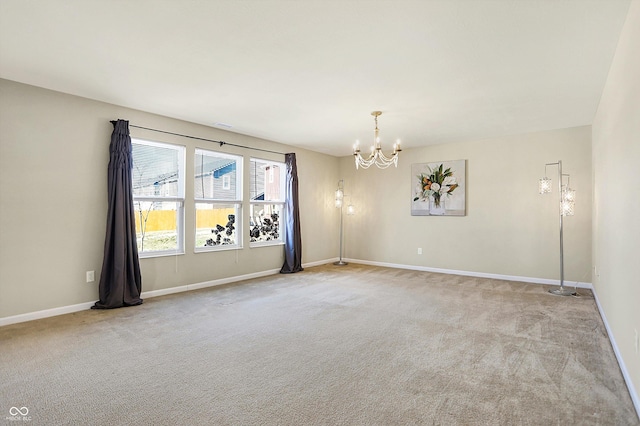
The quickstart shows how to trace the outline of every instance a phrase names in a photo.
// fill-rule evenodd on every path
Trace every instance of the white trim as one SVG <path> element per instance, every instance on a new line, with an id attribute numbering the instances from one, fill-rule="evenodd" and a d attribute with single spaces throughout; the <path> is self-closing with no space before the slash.
<path id="1" fill-rule="evenodd" d="M 277 240 L 250 242 L 250 249 L 258 248 L 262 247 L 279 246 L 284 246 L 285 242 L 279 239 Z"/>
<path id="2" fill-rule="evenodd" d="M 318 266 L 319 266 L 327 264 L 332 263 L 339 260 L 339 259 L 340 258 L 337 257 L 333 258 L 312 262 L 310 262 L 302 264 L 303 268 Z"/>
<path id="3" fill-rule="evenodd" d="M 141 298 L 150 298 L 176 293 L 199 289 L 222 285 L 244 280 L 262 277 L 278 273 L 281 269 L 274 269 L 265 271 L 237 276 L 230 277 L 209 281 L 164 289 L 141 292 Z"/>
<path id="4" fill-rule="evenodd" d="M 370 261 L 357 259 L 344 259 L 345 261 L 353 263 L 377 266 L 422 271 L 467 276 L 513 281 L 532 283 L 537 284 L 560 285 L 560 280 L 538 278 L 532 277 L 514 276 L 499 274 L 486 273 L 470 271 L 454 270 L 412 265 L 397 264 L 391 263 Z M 573 287 L 591 289 L 593 288 L 592 283 L 580 282 L 569 282 L 565 281 L 565 286 L 570 288 Z"/>
<path id="5" fill-rule="evenodd" d="M 51 317 L 86 310 L 91 308 L 95 304 L 95 300 L 91 302 L 86 302 L 78 304 L 54 308 L 38 311 L 6 317 L 0 319 L 0 326 L 2 326 L 29 321 Z"/>
<path id="6" fill-rule="evenodd" d="M 280 269 L 273 269 L 264 271 L 198 283 L 164 289 L 142 292 L 141 298 L 150 298 L 170 294 L 193 290 L 226 284 L 249 279 L 262 277 L 279 273 Z M 5 317 L 0 317 L 0 327 L 7 325 L 51 317 L 90 309 L 96 303 L 94 301 L 59 307 Z M 309 267 L 321 265 L 335 261 L 338 258 L 306 263 L 302 267 Z"/>
<path id="7" fill-rule="evenodd" d="M 598 297 L 594 287 L 592 290 L 597 307 L 606 329 L 608 336 L 621 371 L 626 384 L 639 419 L 640 419 L 640 400 L 636 392 L 630 376 L 627 370 L 623 359 L 620 353 L 616 342 L 598 298 Z"/>

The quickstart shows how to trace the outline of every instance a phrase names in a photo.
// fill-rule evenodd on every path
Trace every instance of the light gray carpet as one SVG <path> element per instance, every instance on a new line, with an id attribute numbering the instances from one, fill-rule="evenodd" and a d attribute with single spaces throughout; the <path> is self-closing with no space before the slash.
<path id="1" fill-rule="evenodd" d="M 227 286 L 149 299 L 141 306 L 109 311 L 87 311 L 0 328 L 0 421 L 18 424 L 6 418 L 11 407 L 28 407 L 31 424 L 150 425 L 201 424 L 232 425 L 635 425 L 639 423 L 592 296 L 586 289 L 581 298 L 549 296 L 545 286 L 351 264 L 345 267 L 320 266 L 292 275 L 277 275 Z"/>

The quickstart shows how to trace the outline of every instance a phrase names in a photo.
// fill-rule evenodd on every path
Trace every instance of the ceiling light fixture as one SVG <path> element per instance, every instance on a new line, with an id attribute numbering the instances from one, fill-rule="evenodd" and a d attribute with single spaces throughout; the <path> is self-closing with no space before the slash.
<path id="1" fill-rule="evenodd" d="M 379 168 L 384 169 L 393 164 L 396 168 L 398 161 L 398 155 L 401 150 L 400 146 L 400 142 L 399 138 L 393 146 L 393 153 L 390 157 L 386 157 L 382 151 L 380 141 L 377 118 L 383 113 L 380 111 L 374 111 L 370 114 L 375 118 L 374 143 L 371 147 L 371 152 L 368 158 L 363 158 L 360 153 L 359 140 L 353 147 L 353 153 L 355 160 L 356 170 L 360 167 L 366 169 L 374 164 Z"/>

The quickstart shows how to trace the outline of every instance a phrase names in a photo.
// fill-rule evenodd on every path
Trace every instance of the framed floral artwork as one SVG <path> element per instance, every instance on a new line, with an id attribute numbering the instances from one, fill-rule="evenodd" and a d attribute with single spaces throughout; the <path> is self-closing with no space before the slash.
<path id="1" fill-rule="evenodd" d="M 415 216 L 466 216 L 466 160 L 456 160 L 454 161 L 446 161 L 412 164 L 411 170 L 412 180 L 411 214 Z"/>

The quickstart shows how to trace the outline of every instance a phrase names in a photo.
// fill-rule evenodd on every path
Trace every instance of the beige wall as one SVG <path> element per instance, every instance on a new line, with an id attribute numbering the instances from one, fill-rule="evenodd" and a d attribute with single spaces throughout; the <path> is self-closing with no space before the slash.
<path id="1" fill-rule="evenodd" d="M 403 151 L 397 168 L 356 170 L 351 157 L 341 159 L 340 173 L 345 180 L 345 192 L 352 195 L 358 214 L 347 217 L 345 258 L 500 275 L 552 279 L 559 279 L 559 223 L 557 194 L 541 196 L 537 192 L 538 179 L 544 175 L 544 164 L 563 160 L 564 173 L 570 173 L 572 187 L 577 190 L 576 216 L 565 218 L 565 280 L 570 281 L 591 282 L 591 132 L 589 126 L 485 140 L 432 146 Z M 460 217 L 411 216 L 410 207 L 412 194 L 411 163 L 467 159 L 467 216 Z M 549 175 L 556 182 L 557 168 L 549 167 Z M 423 249 L 423 255 L 416 254 L 418 247 Z"/>
<path id="2" fill-rule="evenodd" d="M 593 160 L 594 204 L 593 237 L 594 241 L 593 264 L 597 269 L 593 282 L 611 331 L 635 388 L 637 405 L 640 392 L 640 356 L 635 350 L 634 343 L 635 333 L 640 333 L 640 201 L 636 188 L 640 177 L 640 1 L 634 1 L 631 5 L 593 125 Z"/>
<path id="3" fill-rule="evenodd" d="M 283 152 L 296 152 L 299 172 L 303 263 L 317 262 L 337 257 L 338 234 L 325 231 L 334 228 L 338 217 L 332 205 L 332 192 L 338 177 L 338 160 L 333 157 L 250 137 L 8 81 L 0 81 L 0 318 L 93 301 L 98 297 L 97 288 L 102 261 L 107 203 L 106 171 L 109 159 L 110 120 L 121 118 L 142 126 Z M 244 233 L 244 249 L 194 254 L 192 245 L 194 230 L 193 201 L 187 198 L 185 204 L 185 256 L 141 259 L 144 292 L 277 269 L 281 267 L 284 259 L 282 246 L 249 248 L 248 231 Z M 186 176 L 193 175 L 193 152 L 196 147 L 219 149 L 216 144 L 131 128 L 132 137 L 181 144 L 187 147 Z M 226 146 L 223 150 L 248 157 L 252 155 L 282 161 L 284 157 Z M 85 273 L 89 270 L 96 270 L 96 283 L 85 283 Z M 187 194 L 193 193 L 193 182 L 187 178 Z"/>
<path id="4" fill-rule="evenodd" d="M 537 180 L 544 171 L 544 163 L 562 159 L 578 193 L 577 214 L 565 221 L 565 264 L 567 280 L 591 282 L 590 204 L 591 185 L 590 128 L 583 127 L 502 138 L 404 150 L 398 168 L 355 171 L 351 156 L 340 159 L 296 148 L 300 181 L 302 232 L 305 264 L 338 256 L 337 210 L 333 206 L 333 192 L 340 176 L 346 179 L 346 191 L 357 208 L 356 216 L 345 216 L 344 256 L 363 260 L 513 276 L 558 279 L 558 228 L 554 197 L 540 197 L 536 191 Z M 0 184 L 0 317 L 9 316 L 96 300 L 98 283 L 86 284 L 84 271 L 95 270 L 98 275 L 101 267 L 106 205 L 106 171 L 111 118 L 124 118 L 145 126 L 286 152 L 289 148 L 275 143 L 7 81 L 0 81 L 2 116 Z M 143 291 L 152 291 L 279 268 L 283 258 L 281 247 L 249 248 L 246 240 L 244 250 L 194 254 L 188 245 L 184 256 L 142 259 Z M 467 159 L 467 217 L 411 217 L 411 163 Z M 132 128 L 133 137 L 187 145 L 187 159 L 195 147 L 212 148 L 208 143 Z M 185 230 L 187 243 L 193 239 L 194 218 L 187 213 Z M 248 156 L 254 152 L 226 146 L 226 151 Z M 35 215 L 43 208 L 51 212 L 45 216 Z M 187 194 L 192 193 L 192 182 L 187 179 Z M 187 197 L 186 212 L 191 211 L 192 203 Z M 187 176 L 191 173 L 192 162 L 187 161 Z M 423 248 L 423 255 L 416 255 L 418 246 Z"/>

